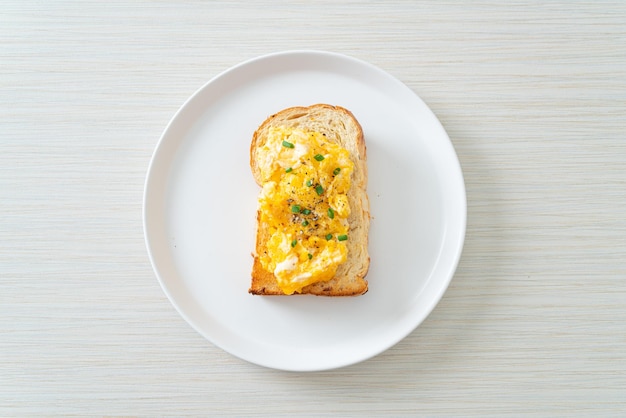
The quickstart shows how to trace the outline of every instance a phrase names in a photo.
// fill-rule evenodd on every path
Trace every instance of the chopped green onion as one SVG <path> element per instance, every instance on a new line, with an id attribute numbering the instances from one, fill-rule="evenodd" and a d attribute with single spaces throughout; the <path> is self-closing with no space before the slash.
<path id="1" fill-rule="evenodd" d="M 301 225 L 306 227 L 309 223 L 307 220 L 304 220 L 301 224 Z"/>
<path id="2" fill-rule="evenodd" d="M 295 238 L 291 243 L 291 247 L 295 247 L 297 245 L 297 241 Z"/>
<path id="3" fill-rule="evenodd" d="M 336 175 L 334 176 L 338 175 L 341 170 L 341 168 L 337 167 L 339 168 L 335 168 L 333 172 L 333 175 Z"/>
<path id="4" fill-rule="evenodd" d="M 328 208 L 328 216 L 330 219 L 334 219 L 334 210 L 332 208 Z"/>
<path id="5" fill-rule="evenodd" d="M 305 215 L 307 215 L 311 214 L 311 210 L 307 209 L 303 209 L 305 210 L 302 210 L 302 213 Z"/>
<path id="6" fill-rule="evenodd" d="M 313 185 L 313 181 L 310 179 L 306 181 L 306 185 L 307 187 L 311 187 Z"/>
<path id="7" fill-rule="evenodd" d="M 294 144 L 284 140 L 283 139 L 282 144 L 283 146 L 289 148 L 294 148 Z"/>
<path id="8" fill-rule="evenodd" d="M 327 239 L 325 240 L 331 240 L 333 236 L 331 235 L 333 234 L 327 234 L 325 238 Z"/>
<path id="9" fill-rule="evenodd" d="M 348 238 L 348 236 L 346 235 L 340 235 L 337 237 L 338 241 L 346 241 Z"/>
<path id="10" fill-rule="evenodd" d="M 288 167 L 285 171 L 286 173 L 290 173 L 293 169 L 292 167 Z"/>
<path id="11" fill-rule="evenodd" d="M 291 208 L 291 212 L 294 213 L 300 213 L 301 209 L 302 208 L 298 205 L 293 205 Z"/>
<path id="12" fill-rule="evenodd" d="M 308 253 L 307 255 L 310 261 L 313 257 L 313 255 L 311 253 Z"/>
<path id="13" fill-rule="evenodd" d="M 315 190 L 317 193 L 317 194 L 321 196 L 323 194 L 324 190 L 322 186 L 318 184 L 315 188 Z"/>
<path id="14" fill-rule="evenodd" d="M 318 154 L 314 156 L 314 159 L 318 161 L 321 161 L 325 159 L 324 155 Z"/>

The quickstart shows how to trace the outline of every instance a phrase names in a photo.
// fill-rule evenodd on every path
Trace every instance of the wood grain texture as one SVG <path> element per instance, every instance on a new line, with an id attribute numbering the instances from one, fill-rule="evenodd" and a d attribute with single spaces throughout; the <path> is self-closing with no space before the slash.
<path id="1" fill-rule="evenodd" d="M 1 416 L 201 416 L 388 415 L 453 416 L 624 416 L 626 409 L 626 3 L 620 1 L 576 2 L 328 2 L 164 2 L 6 1 L 0 13 L 0 403 Z M 184 100 L 214 75 L 245 59 L 285 49 L 321 49 L 344 53 L 372 62 L 402 80 L 428 103 L 447 129 L 462 163 L 467 187 L 469 216 L 466 245 L 458 271 L 443 300 L 423 325 L 395 347 L 372 360 L 340 370 L 314 374 L 283 373 L 244 363 L 206 342 L 179 317 L 160 289 L 146 256 L 141 219 L 142 190 L 149 160 L 164 126 Z"/>

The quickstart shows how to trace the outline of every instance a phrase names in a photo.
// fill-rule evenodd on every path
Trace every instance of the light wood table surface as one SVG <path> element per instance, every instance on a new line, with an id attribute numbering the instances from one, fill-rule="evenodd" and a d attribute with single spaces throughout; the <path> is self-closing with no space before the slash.
<path id="1" fill-rule="evenodd" d="M 1 3 L 0 26 L 0 416 L 384 416 L 626 416 L 626 1 L 523 2 L 301 1 L 284 2 L 198 1 L 8 1 Z M 463 256 L 452 284 L 431 316 L 406 339 L 374 359 L 349 367 L 320 373 L 287 373 L 248 364 L 211 345 L 184 321 L 164 295 L 149 264 L 142 230 L 142 195 L 149 159 L 166 124 L 185 100 L 213 76 L 242 61 L 268 53 L 294 49 L 316 49 L 343 53 L 373 63 L 403 81 L 433 109 L 451 137 L 464 171 L 468 201 L 467 236 Z"/>

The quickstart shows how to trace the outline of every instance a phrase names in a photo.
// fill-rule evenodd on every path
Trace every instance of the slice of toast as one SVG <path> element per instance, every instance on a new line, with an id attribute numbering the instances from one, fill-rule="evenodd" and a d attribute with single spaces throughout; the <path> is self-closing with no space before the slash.
<path id="1" fill-rule="evenodd" d="M 368 250 L 368 238 L 370 217 L 367 190 L 367 175 L 366 149 L 361 126 L 351 112 L 341 107 L 324 104 L 317 104 L 307 107 L 294 107 L 282 110 L 266 119 L 253 134 L 250 151 L 250 166 L 256 182 L 262 187 L 261 171 L 257 162 L 257 150 L 262 147 L 266 139 L 269 128 L 280 126 L 322 133 L 329 139 L 347 149 L 354 164 L 350 189 L 347 195 L 351 210 L 348 220 L 350 240 L 346 241 L 348 253 L 346 262 L 339 266 L 334 277 L 328 281 L 313 283 L 303 288 L 300 294 L 310 294 L 322 296 L 352 296 L 364 294 L 368 289 L 368 283 L 364 278 L 368 272 L 370 260 Z M 268 227 L 259 222 L 260 216 L 257 212 L 257 224 L 256 243 L 252 273 L 252 281 L 249 293 L 259 295 L 284 295 L 277 282 L 273 273 L 264 269 L 257 254 L 262 253 L 270 235 Z"/>

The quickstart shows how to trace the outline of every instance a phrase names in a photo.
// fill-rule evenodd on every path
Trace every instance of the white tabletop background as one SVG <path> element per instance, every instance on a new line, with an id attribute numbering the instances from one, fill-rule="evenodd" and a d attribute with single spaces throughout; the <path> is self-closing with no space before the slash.
<path id="1" fill-rule="evenodd" d="M 265 415 L 574 416 L 626 416 L 626 2 L 481 2 L 233 1 L 113 1 L 4 1 L 0 11 L 0 416 L 152 416 Z M 343 369 L 314 373 L 281 372 L 246 363 L 213 346 L 186 324 L 164 295 L 149 264 L 142 230 L 142 193 L 149 160 L 164 127 L 184 101 L 213 76 L 240 62 L 263 54 L 292 49 L 319 49 L 347 54 L 371 62 L 403 81 L 432 108 L 450 135 L 464 170 L 468 201 L 467 239 L 460 265 L 448 291 L 428 319 L 401 343 L 371 360 Z"/>

